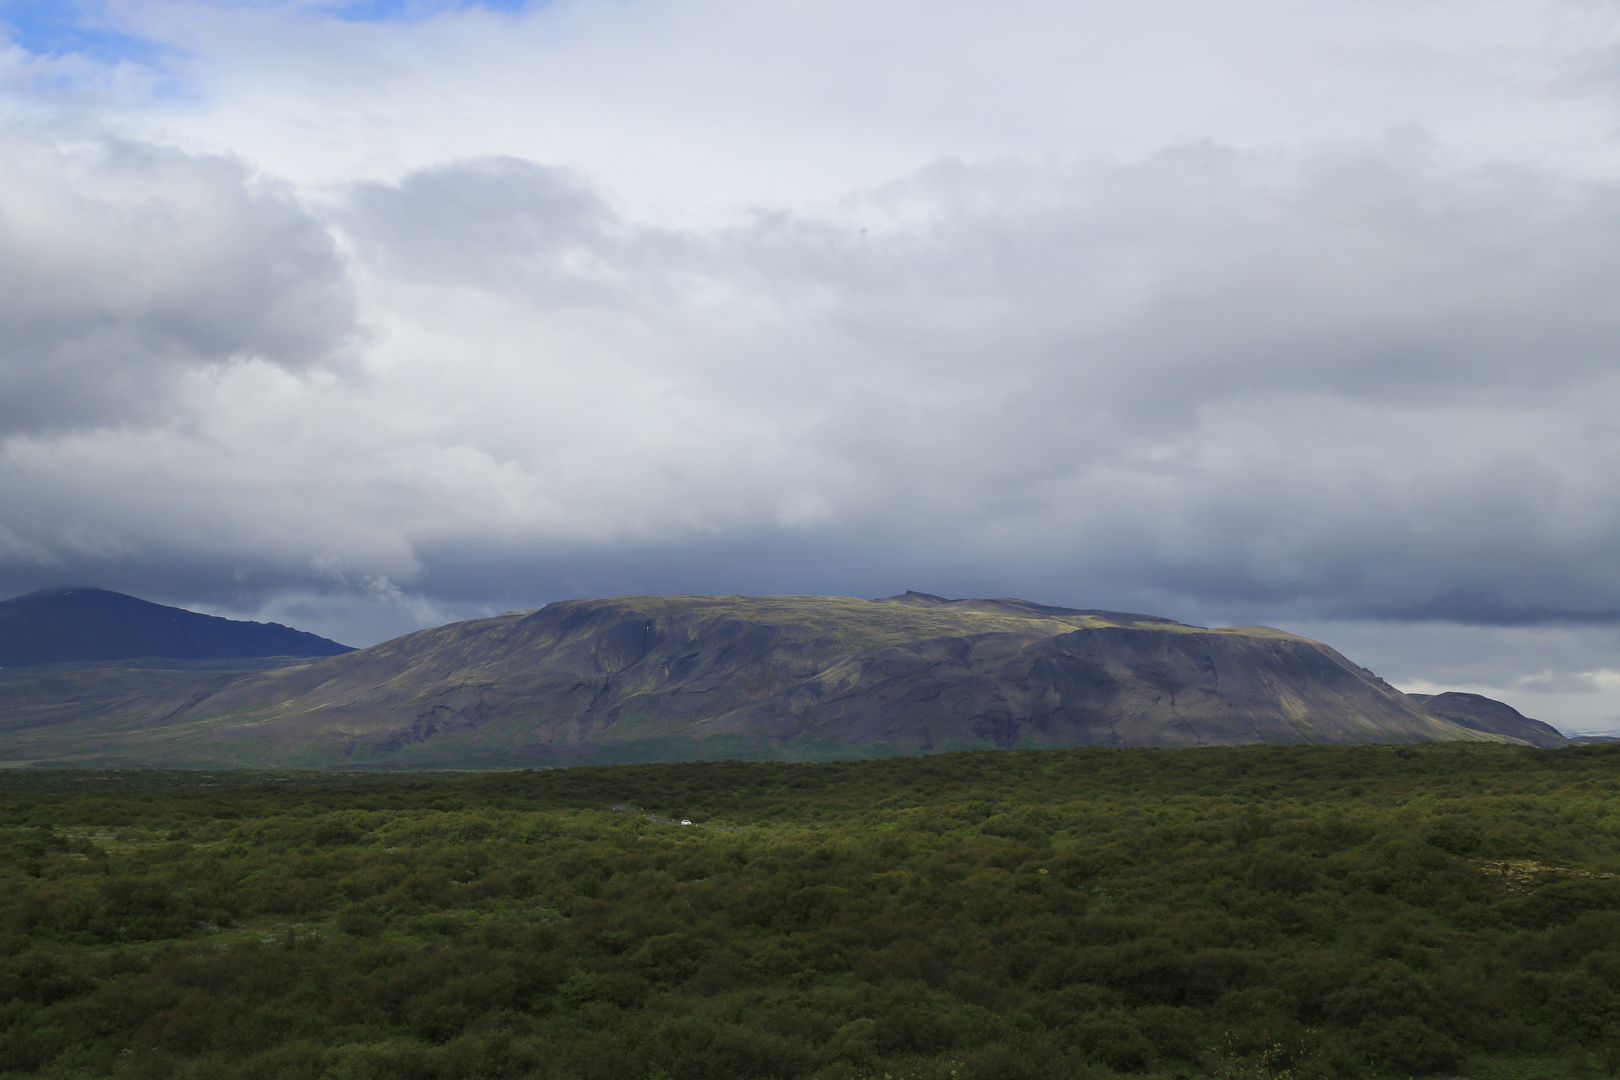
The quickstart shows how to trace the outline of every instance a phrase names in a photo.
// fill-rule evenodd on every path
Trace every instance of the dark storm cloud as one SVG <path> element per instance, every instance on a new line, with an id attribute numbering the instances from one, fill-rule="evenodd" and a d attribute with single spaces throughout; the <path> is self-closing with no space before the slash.
<path id="1" fill-rule="evenodd" d="M 103 140 L 68 149 L 26 132 L 0 130 L 0 358 L 0 434 L 170 419 L 165 405 L 178 375 L 246 359 L 264 359 L 295 370 L 326 362 L 353 331 L 352 295 L 327 231 L 277 186 L 256 181 L 238 164 L 220 157 L 193 155 L 124 140 Z"/>

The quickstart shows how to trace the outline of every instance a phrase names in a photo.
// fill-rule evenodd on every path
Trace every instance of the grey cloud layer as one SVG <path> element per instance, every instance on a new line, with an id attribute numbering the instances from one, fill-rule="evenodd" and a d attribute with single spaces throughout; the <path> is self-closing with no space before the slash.
<path id="1" fill-rule="evenodd" d="M 354 329 L 351 290 L 328 233 L 276 186 L 253 180 L 239 164 L 217 157 L 190 155 L 134 142 L 106 140 L 67 150 L 43 137 L 5 131 L 0 137 L 0 366 L 0 432 L 49 432 L 66 428 L 167 420 L 166 406 L 178 374 L 249 358 L 264 359 L 297 371 L 327 361 Z"/>
<path id="2" fill-rule="evenodd" d="M 1620 610 L 1620 509 L 1612 489 L 1620 442 L 1612 417 L 1620 333 L 1617 187 L 1515 168 L 1460 167 L 1423 139 L 1401 137 L 1290 154 L 1190 145 L 1128 163 L 944 162 L 821 211 L 764 211 L 713 229 L 647 226 L 621 216 L 581 175 L 515 159 L 467 161 L 351 188 L 325 223 L 230 162 L 125 144 L 73 154 L 26 142 L 33 172 L 6 180 L 8 234 L 2 271 L 33 298 L 2 300 L 8 437 L 0 464 L 0 573 L 16 588 L 65 576 L 242 606 L 321 592 L 394 602 L 401 585 L 419 600 L 382 621 L 622 588 L 871 591 L 910 586 L 1149 609 L 1208 618 L 1432 617 L 1491 622 L 1612 617 Z M 363 326 L 349 375 L 324 364 L 348 346 Z"/>
<path id="3" fill-rule="evenodd" d="M 1613 398 L 1620 312 L 1604 300 L 1620 282 L 1620 261 L 1610 244 L 1620 203 L 1613 185 L 1564 182 L 1523 169 L 1454 169 L 1420 140 L 1400 140 L 1291 157 L 1188 146 L 1130 166 L 940 165 L 816 217 L 780 213 L 705 234 L 635 228 L 563 174 L 510 160 L 447 167 L 359 195 L 346 224 L 369 266 L 418 283 L 477 284 L 481 301 L 588 321 L 608 315 L 642 330 L 606 359 L 543 346 L 511 357 L 559 376 L 660 389 L 659 398 L 591 401 L 595 424 L 569 428 L 640 501 L 615 507 L 659 542 L 698 533 L 808 526 L 904 547 L 923 559 L 948 551 L 1035 564 L 1068 580 L 1123 579 L 1199 599 L 1297 605 L 1303 610 L 1500 620 L 1613 613 L 1620 604 L 1616 510 L 1606 479 L 1620 449 L 1603 403 Z M 547 473 L 544 455 L 523 462 L 536 482 L 575 508 L 596 500 L 590 474 Z M 653 461 L 617 460 L 613 443 L 639 444 L 648 427 L 659 432 Z M 658 508 L 670 468 L 682 468 L 680 508 Z M 671 425 L 659 406 L 705 419 L 701 431 Z M 490 435 L 516 448 L 501 411 L 485 417 Z"/>

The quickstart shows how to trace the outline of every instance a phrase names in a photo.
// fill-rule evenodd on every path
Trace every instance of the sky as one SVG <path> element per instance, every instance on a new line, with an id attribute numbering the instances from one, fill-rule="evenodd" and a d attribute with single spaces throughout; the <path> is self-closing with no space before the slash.
<path id="1" fill-rule="evenodd" d="M 650 593 L 1016 596 L 1057 605 L 1155 613 L 1203 625 L 1266 624 L 1317 637 L 1406 690 L 1485 692 L 1567 731 L 1620 731 L 1620 7 L 1595 0 L 1151 0 L 551 0 L 544 2 L 241 0 L 0 0 L 0 596 L 65 584 L 100 586 L 219 615 L 279 621 L 362 647 L 423 626 L 579 597 Z"/>

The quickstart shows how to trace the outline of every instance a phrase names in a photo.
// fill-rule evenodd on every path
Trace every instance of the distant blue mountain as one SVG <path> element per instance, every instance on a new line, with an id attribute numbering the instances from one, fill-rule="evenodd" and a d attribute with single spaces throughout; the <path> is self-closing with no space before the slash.
<path id="1" fill-rule="evenodd" d="M 97 588 L 56 588 L 0 602 L 0 667 L 155 658 L 197 660 L 277 656 L 324 657 L 354 651 L 341 643 L 274 623 L 239 621 L 192 612 Z"/>

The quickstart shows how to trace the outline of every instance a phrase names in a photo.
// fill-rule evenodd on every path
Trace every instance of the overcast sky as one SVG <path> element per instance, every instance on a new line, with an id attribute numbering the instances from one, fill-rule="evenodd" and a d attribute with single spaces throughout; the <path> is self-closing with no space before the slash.
<path id="1" fill-rule="evenodd" d="M 644 592 L 1014 595 L 1048 603 L 1152 612 L 1202 624 L 1266 623 L 1319 637 L 1408 690 L 1476 689 L 1568 730 L 1620 730 L 1620 9 L 1610 0 L 1063 0 L 555 0 L 549 3 L 0 1 L 0 596 L 63 583 L 96 585 L 233 617 L 273 619 L 363 646 L 424 625 L 574 597 Z"/>

